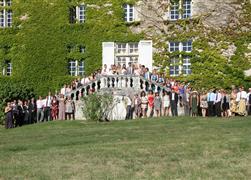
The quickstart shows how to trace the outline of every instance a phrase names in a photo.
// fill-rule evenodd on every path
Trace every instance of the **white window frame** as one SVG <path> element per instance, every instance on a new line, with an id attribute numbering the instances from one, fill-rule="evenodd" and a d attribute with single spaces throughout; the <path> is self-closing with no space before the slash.
<path id="1" fill-rule="evenodd" d="M 78 60 L 78 73 L 77 71 L 78 76 L 84 76 L 85 72 L 84 68 L 85 70 L 85 64 L 84 60 L 80 60 L 79 62 Z"/>
<path id="2" fill-rule="evenodd" d="M 182 51 L 187 52 L 191 52 L 192 50 L 192 42 L 190 39 L 189 41 L 183 42 L 182 43 Z"/>
<path id="3" fill-rule="evenodd" d="M 169 15 L 169 20 L 174 21 L 178 20 L 179 19 L 188 19 L 192 17 L 192 0 L 179 0 L 179 2 L 177 3 L 171 3 L 171 5 L 169 6 L 169 10 L 168 17 Z M 178 19 L 177 17 L 178 14 Z M 189 12 L 190 10 L 190 14 Z"/>
<path id="4" fill-rule="evenodd" d="M 171 4 L 170 9 L 169 13 L 170 11 L 169 16 L 170 20 L 174 21 L 179 19 L 180 18 L 179 5 L 180 7 L 179 3 L 173 3 L 175 4 Z M 178 14 L 178 18 L 174 18 L 177 16 Z"/>
<path id="5" fill-rule="evenodd" d="M 129 54 L 138 54 L 138 49 L 139 51 L 138 47 L 139 49 L 139 44 L 137 43 L 129 43 Z"/>
<path id="6" fill-rule="evenodd" d="M 84 68 L 85 68 L 84 60 L 71 60 L 68 62 L 69 66 L 69 70 L 68 68 L 70 76 L 83 76 L 85 72 Z M 82 69 L 82 70 L 79 69 L 83 68 Z M 82 66 L 81 64 L 82 62 Z M 74 65 L 76 66 L 73 66 Z"/>
<path id="7" fill-rule="evenodd" d="M 180 62 L 179 57 L 173 57 L 172 59 L 171 57 L 170 68 L 170 76 L 175 77 L 179 76 L 180 74 Z"/>
<path id="8" fill-rule="evenodd" d="M 185 75 L 189 75 L 192 73 L 188 73 L 188 71 L 192 72 L 191 67 L 191 63 L 190 58 L 189 56 L 185 56 L 183 57 L 180 53 L 179 58 L 182 59 L 182 63 L 180 62 L 178 63 L 183 65 L 179 65 L 179 74 L 175 73 L 175 71 L 175 68 L 172 72 L 174 73 L 172 73 L 171 74 L 171 69 L 177 67 L 176 63 L 172 63 L 172 60 L 178 57 L 171 58 L 170 69 L 170 76 L 179 76 L 181 74 Z M 193 46 L 192 45 L 192 40 L 187 40 L 189 41 L 181 42 L 174 42 L 176 41 L 169 42 L 169 51 L 170 53 L 177 52 L 188 52 L 188 53 L 192 51 Z M 184 66 L 190 66 L 190 68 L 184 68 Z M 175 48 L 176 50 L 178 46 L 178 50 L 174 51 L 173 49 Z M 187 60 L 189 60 L 189 62 L 184 62 Z M 184 72 L 185 70 L 185 74 Z"/>
<path id="9" fill-rule="evenodd" d="M 123 64 L 127 65 L 127 57 L 123 56 L 117 56 L 115 59 L 115 65 L 119 65 L 119 63 L 122 67 Z"/>
<path id="10" fill-rule="evenodd" d="M 173 52 L 180 51 L 180 46 L 179 48 L 180 44 L 181 43 L 177 42 L 171 41 L 173 42 L 169 42 L 169 52 Z"/>
<path id="11" fill-rule="evenodd" d="M 69 63 L 69 72 L 70 76 L 77 76 L 77 61 L 75 60 L 70 60 Z"/>
<path id="12" fill-rule="evenodd" d="M 124 20 L 129 23 L 132 22 L 136 21 L 135 20 L 135 7 L 131 4 L 124 4 L 123 9 L 124 7 Z"/>
<path id="13" fill-rule="evenodd" d="M 9 62 L 7 64 L 6 70 L 6 74 L 7 76 L 11 76 L 12 74 L 12 68 L 13 70 L 12 65 L 12 64 L 13 63 Z"/>
<path id="14" fill-rule="evenodd" d="M 5 6 L 5 0 L 0 0 L 0 7 L 1 7 Z"/>
<path id="15" fill-rule="evenodd" d="M 128 52 L 127 48 L 128 50 L 127 43 L 117 43 L 116 46 L 116 53 L 120 55 L 124 55 L 128 54 Z"/>
<path id="16" fill-rule="evenodd" d="M 82 4 L 76 7 L 76 19 L 77 19 L 79 23 L 84 23 L 86 20 L 86 5 L 84 4 Z"/>
<path id="17" fill-rule="evenodd" d="M 192 73 L 191 66 L 191 58 L 189 56 L 185 56 L 183 57 L 183 61 L 182 74 L 185 75 L 190 75 Z M 185 66 L 188 67 L 190 68 L 185 68 Z"/>
<path id="18" fill-rule="evenodd" d="M 183 7 L 183 11 L 182 18 L 184 19 L 191 18 L 192 14 L 192 0 L 183 0 L 183 2 L 182 7 L 183 5 L 182 9 Z M 190 10 L 190 14 L 189 12 Z M 189 7 L 191 8 L 188 8 Z"/>
<path id="19" fill-rule="evenodd" d="M 1 28 L 12 27 L 12 23 L 13 17 L 12 10 L 10 10 L 2 9 L 0 12 L 0 26 Z"/>
<path id="20" fill-rule="evenodd" d="M 133 63 L 134 64 L 138 64 L 139 62 L 139 43 L 116 43 L 115 48 L 115 62 L 114 62 L 116 65 L 121 64 L 121 65 L 125 64 L 127 66 L 129 62 Z"/>
<path id="21" fill-rule="evenodd" d="M 12 62 L 8 60 L 8 61 L 5 62 L 5 66 L 2 70 L 3 77 L 4 76 L 11 76 L 12 75 L 13 67 Z"/>
<path id="22" fill-rule="evenodd" d="M 4 7 L 5 6 L 11 6 L 12 4 L 12 0 L 1 0 L 0 2 L 0 6 Z"/>

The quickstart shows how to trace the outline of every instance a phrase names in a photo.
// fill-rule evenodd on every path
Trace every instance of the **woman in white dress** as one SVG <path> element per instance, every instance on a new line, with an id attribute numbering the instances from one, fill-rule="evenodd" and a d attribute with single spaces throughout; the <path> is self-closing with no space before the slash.
<path id="1" fill-rule="evenodd" d="M 147 111 L 148 103 L 148 99 L 145 92 L 143 91 L 141 94 L 141 103 L 142 115 L 145 119 L 147 116 Z"/>
<path id="2" fill-rule="evenodd" d="M 163 102 L 163 115 L 165 116 L 169 116 L 170 106 L 170 96 L 166 93 L 168 92 L 164 91 Z"/>

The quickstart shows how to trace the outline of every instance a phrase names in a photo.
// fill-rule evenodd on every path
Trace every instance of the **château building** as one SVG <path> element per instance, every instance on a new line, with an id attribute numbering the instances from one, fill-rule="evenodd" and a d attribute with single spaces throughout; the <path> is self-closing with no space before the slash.
<path id="1" fill-rule="evenodd" d="M 26 81 L 32 81 L 31 86 L 56 89 L 62 84 L 62 80 L 71 77 L 88 75 L 105 64 L 109 66 L 113 64 L 126 64 L 130 62 L 144 65 L 150 69 L 156 68 L 172 77 L 202 80 L 204 73 L 211 73 L 231 79 L 234 69 L 245 71 L 250 68 L 251 46 L 250 30 L 251 24 L 250 16 L 251 2 L 247 0 L 240 1 L 236 0 L 214 0 L 210 1 L 200 0 L 138 0 L 134 1 L 106 0 L 102 2 L 94 0 L 72 1 L 54 0 L 50 1 L 38 0 L 31 3 L 24 0 L 0 0 L 0 64 L 2 69 L 1 78 L 8 76 Z M 229 70 L 221 69 L 227 64 Z M 207 78 L 215 79 L 213 75 Z M 44 81 L 49 82 L 41 85 Z M 50 88 L 51 83 L 55 84 Z M 218 62 L 220 58 L 222 64 Z"/>

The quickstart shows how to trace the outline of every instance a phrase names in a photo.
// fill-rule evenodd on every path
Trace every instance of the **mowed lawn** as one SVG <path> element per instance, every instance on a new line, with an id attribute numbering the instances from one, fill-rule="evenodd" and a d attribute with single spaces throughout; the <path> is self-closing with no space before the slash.
<path id="1" fill-rule="evenodd" d="M 214 119 L 190 118 L 181 117 L 177 118 L 138 120 L 103 123 L 97 123 L 81 121 L 67 121 L 44 123 L 10 130 L 0 129 L 0 179 L 103 179 L 251 179 L 251 118 Z"/>

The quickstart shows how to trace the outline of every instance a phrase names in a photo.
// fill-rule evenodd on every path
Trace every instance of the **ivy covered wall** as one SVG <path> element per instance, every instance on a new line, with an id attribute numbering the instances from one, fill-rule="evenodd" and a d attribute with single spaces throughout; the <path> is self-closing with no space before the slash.
<path id="1" fill-rule="evenodd" d="M 45 95 L 49 90 L 53 91 L 60 88 L 65 82 L 69 83 L 72 78 L 69 76 L 68 67 L 68 63 L 69 59 L 84 60 L 86 74 L 90 74 L 96 69 L 101 67 L 102 51 L 102 42 L 107 41 L 123 42 L 130 41 L 139 41 L 142 36 L 132 34 L 123 19 L 123 8 L 121 8 L 124 2 L 120 0 L 85 0 L 84 3 L 89 5 L 86 8 L 86 21 L 82 24 L 78 22 L 71 24 L 69 20 L 69 9 L 82 3 L 83 2 L 71 0 L 67 1 L 63 0 L 38 0 L 34 1 L 20 0 L 13 0 L 11 8 L 13 11 L 14 17 L 13 21 L 14 23 L 12 28 L 8 28 L 0 29 L 0 60 L 2 68 L 6 59 L 12 60 L 13 68 L 13 72 L 11 77 L 0 77 L 1 84 L 11 80 L 17 82 L 28 85 L 34 89 L 36 94 L 40 94 Z M 85 47 L 85 53 L 79 53 L 79 46 Z"/>
<path id="2" fill-rule="evenodd" d="M 14 4 L 9 8 L 13 10 L 14 17 L 12 28 L 8 28 L 0 29 L 0 62 L 1 70 L 5 64 L 5 60 L 11 60 L 13 67 L 13 73 L 11 77 L 5 77 L 0 75 L 0 84 L 7 84 L 6 82 L 25 84 L 35 90 L 36 94 L 45 95 L 49 90 L 53 91 L 60 88 L 64 83 L 69 82 L 73 78 L 69 76 L 68 67 L 68 63 L 69 59 L 73 59 L 84 60 L 86 74 L 90 74 L 96 69 L 101 67 L 102 51 L 102 42 L 106 41 L 125 42 L 136 42 L 142 39 L 152 39 L 156 50 L 154 58 L 155 64 L 169 75 L 168 69 L 170 62 L 171 54 L 167 52 L 167 40 L 180 41 L 189 39 L 193 39 L 193 52 L 190 54 L 191 58 L 193 75 L 177 78 L 190 80 L 198 88 L 209 88 L 213 86 L 220 87 L 228 87 L 233 84 L 238 85 L 244 84 L 249 87 L 250 79 L 244 76 L 243 71 L 251 67 L 249 60 L 245 55 L 248 51 L 247 47 L 251 40 L 250 30 L 248 31 L 243 30 L 241 25 L 233 26 L 227 26 L 217 29 L 204 25 L 206 15 L 194 17 L 190 20 L 179 20 L 175 22 L 152 20 L 154 15 L 161 13 L 161 7 L 165 12 L 168 8 L 169 4 L 163 4 L 163 6 L 156 6 L 161 0 L 150 1 L 144 0 L 139 1 L 135 0 L 40 0 L 33 1 L 21 0 L 12 0 Z M 131 24 L 125 23 L 123 17 L 123 10 L 122 5 L 125 3 L 131 3 L 140 6 L 146 4 L 143 11 L 147 16 L 142 21 Z M 87 4 L 86 13 L 86 22 L 82 24 L 78 22 L 71 24 L 69 20 L 69 9 L 83 3 Z M 239 23 L 250 29 L 250 1 L 245 1 L 243 10 Z M 228 49 L 233 44 L 236 48 L 235 54 L 229 58 L 222 55 L 222 51 Z M 78 52 L 80 46 L 85 47 L 85 53 Z M 244 2 L 238 0 L 237 5 Z"/>

